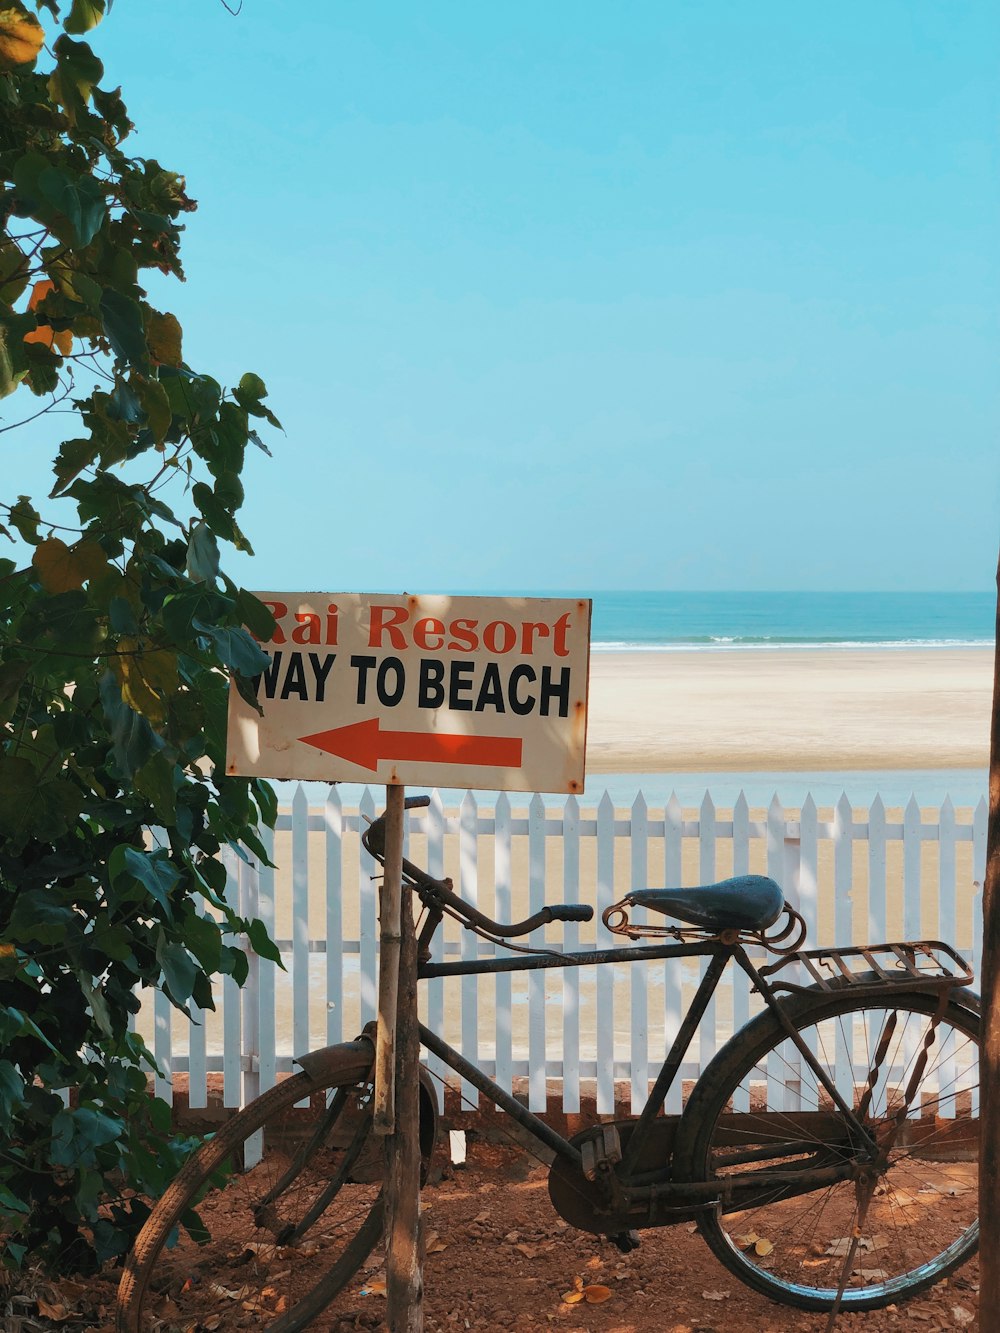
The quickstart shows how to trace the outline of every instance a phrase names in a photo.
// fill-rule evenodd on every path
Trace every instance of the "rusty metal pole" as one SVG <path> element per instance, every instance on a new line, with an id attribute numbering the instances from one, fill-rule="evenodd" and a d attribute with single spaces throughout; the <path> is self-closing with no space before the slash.
<path id="1" fill-rule="evenodd" d="M 997 579 L 998 594 L 989 778 L 989 815 L 986 868 L 983 892 L 983 938 L 981 983 L 983 1004 L 981 1068 L 979 1193 L 980 1197 L 980 1304 L 982 1311 L 1000 1311 L 1000 568 L 998 564 Z"/>

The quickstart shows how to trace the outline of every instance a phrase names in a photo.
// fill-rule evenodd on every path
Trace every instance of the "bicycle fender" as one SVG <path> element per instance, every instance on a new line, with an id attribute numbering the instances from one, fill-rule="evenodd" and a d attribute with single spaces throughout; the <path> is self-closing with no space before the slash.
<path id="1" fill-rule="evenodd" d="M 374 1040 L 366 1032 L 354 1041 L 337 1044 L 306 1053 L 294 1061 L 318 1084 L 324 1086 L 344 1076 L 361 1080 L 369 1075 L 374 1065 L 375 1051 Z M 420 1124 L 419 1131 L 421 1155 L 426 1162 L 430 1157 L 437 1139 L 438 1117 L 438 1104 L 433 1081 L 422 1064 L 419 1069 L 420 1095 Z"/>
<path id="2" fill-rule="evenodd" d="M 366 1037 L 362 1036 L 355 1041 L 328 1046 L 296 1058 L 295 1062 L 316 1082 L 324 1085 L 344 1075 L 362 1078 L 371 1070 L 374 1060 L 374 1044 Z"/>

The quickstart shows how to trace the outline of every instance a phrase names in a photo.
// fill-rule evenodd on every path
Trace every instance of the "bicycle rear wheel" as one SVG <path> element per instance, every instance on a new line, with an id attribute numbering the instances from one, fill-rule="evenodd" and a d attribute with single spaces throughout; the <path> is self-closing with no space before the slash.
<path id="1" fill-rule="evenodd" d="M 363 1060 L 340 1070 L 324 1087 L 304 1072 L 286 1080 L 252 1102 L 192 1156 L 155 1207 L 140 1234 L 119 1286 L 118 1333 L 145 1333 L 153 1327 L 225 1330 L 250 1326 L 288 1333 L 304 1328 L 354 1276 L 382 1237 L 382 1144 L 371 1132 L 371 1084 L 368 1064 Z M 262 1133 L 262 1157 L 249 1170 L 242 1169 L 259 1152 Z M 295 1106 L 305 1098 L 309 1109 Z"/>
<path id="2" fill-rule="evenodd" d="M 847 990 L 832 996 L 800 996 L 785 1002 L 797 1030 L 865 1128 L 859 1137 L 806 1061 L 769 1012 L 754 1020 L 719 1053 L 693 1091 L 678 1136 L 674 1167 L 679 1179 L 719 1181 L 721 1202 L 699 1220 L 700 1231 L 715 1254 L 738 1278 L 772 1298 L 805 1309 L 831 1309 L 841 1294 L 843 1310 L 866 1310 L 906 1299 L 939 1281 L 974 1254 L 978 1245 L 977 1183 L 979 1015 L 952 1001 L 938 1014 L 938 996 L 920 993 L 858 997 Z M 804 1182 L 807 1171 L 826 1172 L 826 1182 L 817 1187 Z M 733 1182 L 739 1175 L 755 1191 L 755 1198 Z M 779 1170 L 782 1182 L 764 1179 Z"/>

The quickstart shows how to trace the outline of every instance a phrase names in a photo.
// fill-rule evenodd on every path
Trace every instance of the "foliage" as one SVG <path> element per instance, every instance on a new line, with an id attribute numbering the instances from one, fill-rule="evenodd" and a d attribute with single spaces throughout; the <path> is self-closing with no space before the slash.
<path id="1" fill-rule="evenodd" d="M 38 18 L 17 0 L 0 0 L 0 394 L 15 411 L 7 446 L 61 420 L 51 493 L 40 509 L 27 495 L 0 504 L 0 528 L 21 558 L 0 560 L 0 1111 L 7 1138 L 0 1149 L 0 1222 L 7 1266 L 40 1256 L 65 1273 L 120 1256 L 144 1211 L 132 1192 L 157 1194 L 175 1170 L 184 1145 L 171 1134 L 169 1108 L 146 1094 L 152 1056 L 128 1025 L 141 987 L 161 985 L 174 1005 L 212 1007 L 211 974 L 246 975 L 246 957 L 233 938 L 248 931 L 259 949 L 271 949 L 258 924 L 241 920 L 227 903 L 219 848 L 245 846 L 263 856 L 256 829 L 276 813 L 268 785 L 224 776 L 225 719 L 229 676 L 252 699 L 250 677 L 268 661 L 251 635 L 270 636 L 271 614 L 220 570 L 219 542 L 251 550 L 235 518 L 244 496 L 240 477 L 248 443 L 265 448 L 254 427 L 275 424 L 261 379 L 248 373 L 231 392 L 184 363 L 180 322 L 153 304 L 139 277 L 149 270 L 180 278 L 181 217 L 195 208 L 180 175 L 125 151 L 130 124 L 119 90 L 102 88 L 103 66 L 83 36 L 102 19 L 106 0 L 38 1 Z"/>

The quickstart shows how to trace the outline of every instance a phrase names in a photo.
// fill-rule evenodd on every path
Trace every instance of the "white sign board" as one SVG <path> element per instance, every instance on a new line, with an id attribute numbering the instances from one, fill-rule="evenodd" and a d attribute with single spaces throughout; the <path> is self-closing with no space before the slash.
<path id="1" fill-rule="evenodd" d="M 270 656 L 270 667 L 255 681 L 262 717 L 231 688 L 228 726 L 227 773 L 247 776 L 535 791 L 583 792 L 591 605 L 590 600 L 264 592 L 256 595 L 270 607 L 278 624 L 273 638 L 261 645 Z"/>

